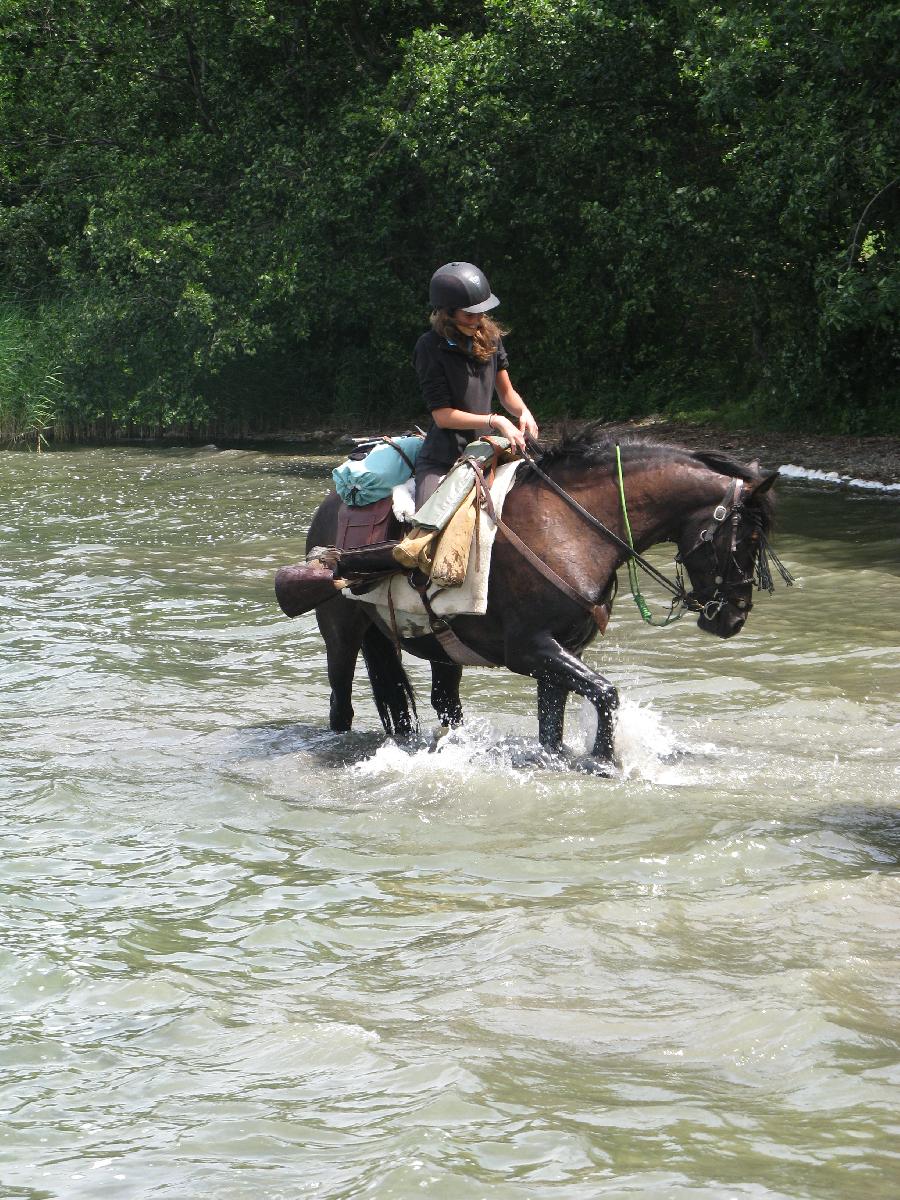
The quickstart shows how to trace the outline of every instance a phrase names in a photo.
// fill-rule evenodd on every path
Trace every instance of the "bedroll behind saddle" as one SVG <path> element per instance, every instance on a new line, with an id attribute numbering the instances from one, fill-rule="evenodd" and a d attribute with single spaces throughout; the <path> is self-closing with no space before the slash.
<path id="1" fill-rule="evenodd" d="M 362 508 L 390 497 L 394 487 L 408 480 L 415 470 L 415 462 L 424 440 L 421 436 L 383 437 L 368 453 L 357 452 L 333 470 L 332 475 L 336 490 L 344 503 L 355 508 Z"/>

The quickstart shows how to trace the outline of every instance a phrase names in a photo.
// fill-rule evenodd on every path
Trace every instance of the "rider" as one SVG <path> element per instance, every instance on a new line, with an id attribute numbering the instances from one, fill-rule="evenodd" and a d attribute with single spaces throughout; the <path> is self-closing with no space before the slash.
<path id="1" fill-rule="evenodd" d="M 433 419 L 416 462 L 416 505 L 421 507 L 471 440 L 492 432 L 508 439 L 516 450 L 524 450 L 526 437 L 538 438 L 538 425 L 510 380 L 508 360 L 502 339 L 503 330 L 487 313 L 499 304 L 482 270 L 469 262 L 450 262 L 439 268 L 430 279 L 429 297 L 432 306 L 431 329 L 420 337 L 415 347 L 413 359 L 425 404 Z M 492 411 L 493 392 L 516 421 Z"/>

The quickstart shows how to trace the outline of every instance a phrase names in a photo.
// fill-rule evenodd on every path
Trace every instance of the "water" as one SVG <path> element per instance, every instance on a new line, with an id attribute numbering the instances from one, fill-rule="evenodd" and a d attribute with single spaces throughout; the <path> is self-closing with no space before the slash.
<path id="1" fill-rule="evenodd" d="M 275 567 L 299 557 L 306 521 L 325 489 L 329 460 L 242 452 L 85 450 L 44 456 L 0 454 L 2 777 L 0 997 L 0 1194 L 22 1200 L 149 1197 L 176 1200 L 295 1200 L 299 1197 L 573 1200 L 614 1197 L 884 1199 L 900 1194 L 897 1022 L 900 787 L 897 582 L 900 512 L 896 498 L 784 484 L 777 546 L 799 586 L 761 599 L 739 638 L 716 643 L 687 621 L 664 632 L 643 628 L 627 596 L 620 598 L 608 639 L 588 654 L 621 687 L 620 774 L 610 781 L 524 765 L 536 732 L 532 683 L 503 672 L 466 672 L 467 731 L 412 755 L 384 742 L 362 678 L 353 734 L 329 734 L 323 651 L 311 616 L 289 623 L 275 608 L 270 586 Z M 567 737 L 577 747 L 591 735 L 574 703 Z M 411 659 L 428 728 L 426 670 Z"/>

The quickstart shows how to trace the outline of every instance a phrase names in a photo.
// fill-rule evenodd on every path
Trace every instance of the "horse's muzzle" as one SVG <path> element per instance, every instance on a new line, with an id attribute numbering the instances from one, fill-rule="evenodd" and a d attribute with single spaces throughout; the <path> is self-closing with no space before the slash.
<path id="1" fill-rule="evenodd" d="M 748 614 L 746 610 L 740 610 L 727 602 L 714 617 L 708 617 L 702 613 L 698 619 L 698 628 L 723 639 L 731 638 L 740 632 L 745 625 Z"/>

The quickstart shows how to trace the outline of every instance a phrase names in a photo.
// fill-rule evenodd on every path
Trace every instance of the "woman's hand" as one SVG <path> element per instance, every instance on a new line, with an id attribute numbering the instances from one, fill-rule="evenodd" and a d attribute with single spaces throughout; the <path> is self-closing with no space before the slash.
<path id="1" fill-rule="evenodd" d="M 539 436 L 538 426 L 529 409 L 524 405 L 518 417 L 518 425 L 523 437 L 537 440 Z"/>
<path id="2" fill-rule="evenodd" d="M 519 438 L 510 440 L 520 449 L 525 449 L 525 439 L 537 439 L 539 435 L 538 426 L 526 404 L 512 384 L 507 370 L 502 370 L 497 373 L 496 389 L 502 405 L 510 414 L 513 420 L 518 424 L 514 427 Z M 507 420 L 499 416 L 497 420 Z M 506 424 L 513 425 L 508 420 Z M 509 436 L 505 431 L 503 436 Z"/>
<path id="3" fill-rule="evenodd" d="M 507 417 L 500 414 L 493 414 L 490 420 L 490 427 L 492 432 L 506 438 L 517 452 L 521 453 L 526 449 L 525 432 Z"/>

